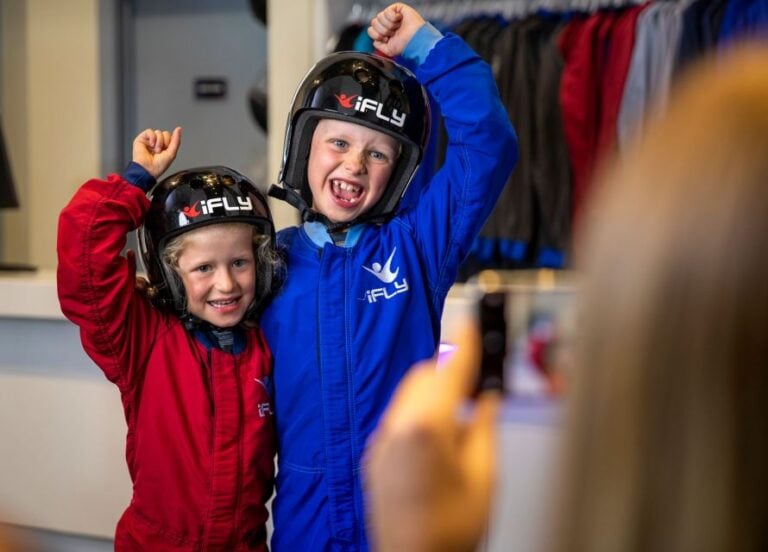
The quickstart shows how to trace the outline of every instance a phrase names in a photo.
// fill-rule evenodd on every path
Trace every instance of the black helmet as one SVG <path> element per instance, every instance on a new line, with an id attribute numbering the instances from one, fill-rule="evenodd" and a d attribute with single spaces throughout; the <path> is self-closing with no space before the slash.
<path id="1" fill-rule="evenodd" d="M 179 171 L 160 181 L 149 193 L 150 207 L 143 224 L 138 230 L 138 243 L 141 257 L 151 285 L 156 292 L 155 300 L 185 320 L 191 316 L 186 310 L 186 294 L 180 278 L 174 268 L 165 261 L 163 251 L 170 240 L 182 234 L 208 225 L 233 222 L 243 222 L 254 226 L 264 239 L 255 252 L 258 261 L 269 260 L 268 267 L 258 265 L 254 301 L 246 313 L 246 317 L 252 317 L 258 312 L 272 292 L 275 285 L 274 254 L 275 233 L 271 215 L 265 197 L 248 178 L 234 170 L 221 166 L 209 166 Z"/>
<path id="2" fill-rule="evenodd" d="M 402 151 L 383 196 L 366 214 L 344 226 L 363 221 L 382 221 L 394 213 L 420 161 L 429 136 L 431 118 L 428 98 L 425 90 L 409 70 L 388 59 L 359 52 L 339 52 L 323 58 L 307 73 L 296 91 L 287 123 L 281 170 L 278 179 L 286 189 L 276 191 L 275 196 L 287 200 L 302 210 L 305 219 L 312 218 L 306 207 L 312 205 L 312 197 L 307 177 L 308 158 L 313 132 L 319 119 L 330 118 L 357 123 L 395 137 L 402 146 Z M 304 204 L 298 201 L 297 193 Z"/>

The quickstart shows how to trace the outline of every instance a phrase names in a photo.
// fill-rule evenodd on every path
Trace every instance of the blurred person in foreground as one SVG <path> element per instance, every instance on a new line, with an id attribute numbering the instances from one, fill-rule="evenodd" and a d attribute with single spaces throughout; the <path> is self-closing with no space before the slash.
<path id="1" fill-rule="evenodd" d="M 768 46 L 753 44 L 702 62 L 679 83 L 668 111 L 654 122 L 628 155 L 603 171 L 577 251 L 583 277 L 577 358 L 570 383 L 562 477 L 554 503 L 550 551 L 743 551 L 768 549 L 768 418 L 763 409 L 768 400 L 768 260 L 764 245 L 768 230 Z M 419 371 L 405 379 L 369 446 L 367 468 L 372 537 L 380 550 L 473 550 L 478 544 L 487 520 L 493 474 L 492 445 L 472 447 L 467 419 L 444 414 L 457 409 L 466 395 L 455 393 L 427 403 L 417 392 Z M 456 356 L 445 371 L 430 377 L 453 380 L 444 387 L 459 387 L 477 367 L 477 349 L 461 344 L 466 353 Z M 489 434 L 493 419 L 478 415 L 471 431 Z M 404 464 L 399 484 L 392 483 L 391 469 Z M 466 501 L 473 492 L 481 504 Z"/>

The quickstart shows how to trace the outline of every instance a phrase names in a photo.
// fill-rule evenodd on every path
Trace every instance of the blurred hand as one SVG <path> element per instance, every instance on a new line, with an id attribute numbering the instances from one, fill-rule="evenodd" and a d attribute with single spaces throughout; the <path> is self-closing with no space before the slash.
<path id="1" fill-rule="evenodd" d="M 401 54 L 412 37 L 425 22 L 421 15 L 414 9 L 402 3 L 393 3 L 379 13 L 372 19 L 367 33 L 372 39 L 375 48 L 392 58 Z"/>
<path id="2" fill-rule="evenodd" d="M 374 548 L 380 551 L 411 550 L 475 550 L 488 523 L 495 471 L 495 418 L 500 398 L 496 393 L 485 393 L 474 403 L 474 410 L 459 418 L 458 413 L 473 390 L 479 371 L 480 345 L 477 329 L 473 325 L 463 332 L 456 351 L 443 368 L 436 369 L 434 360 L 413 367 L 399 386 L 376 431 L 368 443 L 364 467 L 370 517 L 369 528 Z"/>
<path id="3" fill-rule="evenodd" d="M 166 130 L 159 130 L 147 129 L 138 134 L 133 142 L 133 161 L 139 164 L 156 179 L 166 171 L 176 157 L 180 145 L 181 135 L 181 127 L 176 127 L 172 133 Z"/>

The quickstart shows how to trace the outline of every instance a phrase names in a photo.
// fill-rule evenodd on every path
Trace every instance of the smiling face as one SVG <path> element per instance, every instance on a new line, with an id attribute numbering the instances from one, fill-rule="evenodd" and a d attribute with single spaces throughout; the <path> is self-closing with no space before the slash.
<path id="1" fill-rule="evenodd" d="M 253 229 L 249 224 L 234 224 L 218 224 L 191 231 L 181 236 L 181 251 L 176 264 L 176 269 L 183 282 L 186 294 L 188 312 L 218 327 L 233 327 L 241 321 L 254 298 L 256 270 L 253 248 Z"/>
<path id="2" fill-rule="evenodd" d="M 335 223 L 348 222 L 363 214 L 376 204 L 383 195 L 400 153 L 400 144 L 394 137 L 358 124 L 332 119 L 323 119 L 318 122 L 313 135 L 308 163 L 307 175 L 313 198 L 313 208 Z"/>

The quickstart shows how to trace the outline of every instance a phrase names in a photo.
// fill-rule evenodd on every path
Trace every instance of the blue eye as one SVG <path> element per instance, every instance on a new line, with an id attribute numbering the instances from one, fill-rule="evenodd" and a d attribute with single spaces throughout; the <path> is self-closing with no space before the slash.
<path id="1" fill-rule="evenodd" d="M 203 264 L 195 268 L 194 270 L 201 273 L 205 273 L 210 272 L 211 268 L 212 269 L 211 265 L 207 264 Z"/>
<path id="2" fill-rule="evenodd" d="M 378 164 L 386 164 L 390 162 L 390 158 L 386 154 L 379 151 L 369 151 L 368 155 L 372 161 Z"/>

